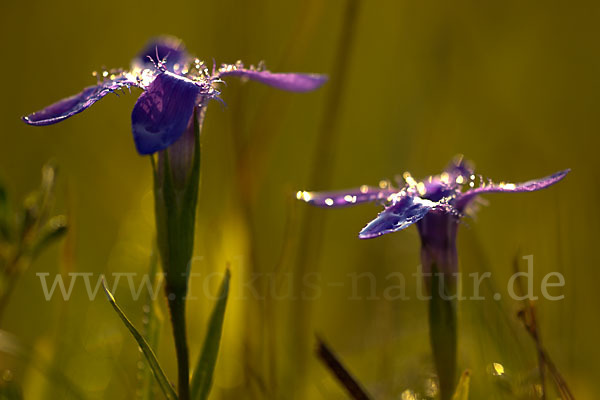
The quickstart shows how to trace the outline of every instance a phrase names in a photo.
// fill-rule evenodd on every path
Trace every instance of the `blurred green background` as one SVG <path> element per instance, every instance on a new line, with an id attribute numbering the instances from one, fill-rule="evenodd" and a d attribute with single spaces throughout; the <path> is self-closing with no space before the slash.
<path id="1" fill-rule="evenodd" d="M 16 203 L 38 184 L 41 165 L 51 158 L 60 166 L 57 210 L 68 214 L 72 225 L 68 238 L 45 253 L 19 281 L 1 325 L 76 382 L 90 399 L 131 399 L 136 392 L 139 355 L 135 343 L 102 295 L 90 302 L 82 285 L 76 285 L 71 301 L 45 301 L 37 272 L 146 272 L 154 229 L 150 162 L 136 153 L 130 131 L 130 113 L 138 94 L 107 97 L 91 109 L 60 124 L 44 128 L 27 127 L 19 118 L 96 82 L 91 71 L 126 66 L 151 37 L 168 33 L 182 38 L 191 53 L 206 61 L 259 63 L 263 59 L 270 70 L 329 73 L 331 81 L 316 93 L 292 94 L 229 78 L 222 96 L 227 105 L 210 104 L 203 132 L 202 181 L 194 272 L 206 275 L 231 265 L 233 284 L 212 398 L 343 399 L 345 395 L 314 355 L 314 333 L 322 335 L 376 399 L 405 399 L 409 390 L 419 391 L 432 375 L 425 302 L 370 299 L 368 282 L 361 279 L 356 296 L 349 273 L 373 272 L 378 297 L 391 282 L 384 278 L 392 272 L 414 273 L 419 265 L 419 244 L 416 228 L 370 241 L 359 241 L 356 234 L 380 209 L 370 205 L 342 210 L 317 210 L 295 201 L 296 190 L 339 189 L 377 182 L 409 170 L 416 178 L 439 172 L 457 152 L 474 161 L 479 173 L 496 180 L 523 181 L 572 167 L 567 179 L 548 190 L 531 194 L 485 196 L 491 203 L 459 228 L 459 255 L 463 272 L 492 271 L 493 277 L 485 293 L 504 292 L 516 257 L 533 254 L 537 295 L 543 274 L 556 270 L 565 275 L 564 300 L 537 302 L 543 343 L 578 398 L 587 399 L 599 392 L 600 328 L 598 290 L 600 275 L 595 247 L 598 239 L 600 181 L 597 167 L 600 87 L 600 3 L 590 1 L 560 2 L 451 2 L 306 0 L 208 1 L 80 2 L 65 0 L 20 2 L 8 0 L 0 4 L 0 29 L 3 39 L 0 175 Z M 472 398 L 511 398 L 501 385 L 535 381 L 536 358 L 533 344 L 514 316 L 520 305 L 504 296 L 501 302 L 461 302 L 459 363 L 472 371 Z M 60 386 L 24 360 L 0 353 L 0 369 L 13 372 L 5 377 L 21 384 L 27 398 L 66 398 Z M 287 294 L 288 274 L 319 273 L 321 293 L 312 300 L 273 299 L 269 282 L 277 270 L 281 293 Z M 213 300 L 199 297 L 188 305 L 190 351 L 193 359 L 199 351 Z M 170 330 L 165 322 L 158 354 L 172 380 L 176 376 Z M 142 304 L 124 295 L 120 303 L 137 326 L 143 326 Z M 254 281 L 264 300 L 253 298 L 244 286 L 255 273 L 267 274 Z M 489 374 L 489 365 L 501 362 L 507 373 L 500 379 Z M 407 279 L 407 294 L 414 293 L 415 280 Z"/>

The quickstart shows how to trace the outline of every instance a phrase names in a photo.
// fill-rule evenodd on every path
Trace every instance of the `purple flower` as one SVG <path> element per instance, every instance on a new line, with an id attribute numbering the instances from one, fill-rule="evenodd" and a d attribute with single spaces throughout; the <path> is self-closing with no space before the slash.
<path id="1" fill-rule="evenodd" d="M 455 161 L 441 174 L 429 177 L 419 182 L 408 173 L 403 174 L 404 182 L 400 188 L 394 188 L 388 181 L 382 181 L 378 187 L 363 186 L 355 190 L 324 193 L 298 191 L 297 197 L 311 204 L 323 207 L 337 207 L 369 202 L 380 202 L 385 208 L 376 218 L 365 226 L 358 235 L 362 240 L 405 229 L 413 224 L 417 225 L 421 240 L 421 252 L 422 270 L 426 288 L 430 295 L 429 308 L 430 337 L 435 367 L 439 376 L 440 398 L 450 399 L 454 390 L 456 370 L 457 326 L 456 311 L 458 262 L 456 239 L 459 222 L 478 195 L 493 192 L 527 192 L 543 189 L 563 179 L 570 170 L 565 170 L 544 178 L 516 184 L 503 182 L 495 183 L 475 174 L 471 167 L 460 158 Z"/>
<path id="2" fill-rule="evenodd" d="M 528 192 L 543 189 L 563 179 L 570 170 L 565 170 L 543 178 L 522 183 L 495 183 L 475 174 L 471 167 L 460 158 L 439 175 L 431 176 L 419 182 L 408 173 L 403 174 L 404 184 L 399 188 L 394 188 L 388 181 L 382 181 L 378 187 L 365 186 L 352 190 L 333 192 L 311 192 L 301 191 L 297 193 L 297 198 L 319 207 L 339 207 L 368 202 L 378 202 L 386 208 L 360 231 L 359 238 L 368 239 L 405 229 L 413 224 L 417 225 L 422 244 L 422 259 L 424 272 L 430 272 L 430 267 L 435 263 L 441 272 L 457 272 L 456 234 L 459 222 L 478 195 L 493 192 Z"/>
<path id="3" fill-rule="evenodd" d="M 209 99 L 218 98 L 220 93 L 217 87 L 224 77 L 233 76 L 253 80 L 287 91 L 304 92 L 313 90 L 321 86 L 326 80 L 326 76 L 313 74 L 281 73 L 272 73 L 262 68 L 246 67 L 240 62 L 233 64 L 224 64 L 217 68 L 213 66 L 211 73 L 204 63 L 188 55 L 180 40 L 172 38 L 161 38 L 150 43 L 133 61 L 130 70 L 103 71 L 97 84 L 86 88 L 80 93 L 62 100 L 23 118 L 27 124 L 38 126 L 54 124 L 83 111 L 108 94 L 133 87 L 138 87 L 144 91 L 138 99 L 132 113 L 132 131 L 137 150 L 141 155 L 151 154 L 165 149 L 178 140 L 191 124 L 194 107 L 204 107 Z"/>

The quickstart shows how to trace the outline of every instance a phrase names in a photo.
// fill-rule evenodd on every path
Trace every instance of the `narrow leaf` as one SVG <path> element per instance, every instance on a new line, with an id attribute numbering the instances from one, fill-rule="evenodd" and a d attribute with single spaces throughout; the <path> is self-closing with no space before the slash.
<path id="1" fill-rule="evenodd" d="M 163 318 L 158 301 L 158 297 L 153 299 L 150 293 L 147 293 L 146 303 L 144 309 L 147 318 L 144 327 L 144 335 L 151 348 L 156 349 L 158 348 L 160 333 L 163 322 Z M 140 400 L 154 400 L 153 383 L 154 385 L 153 373 L 150 368 L 144 368 L 140 378 L 141 393 Z M 154 287 L 160 287 L 160 281 L 162 277 L 158 272 L 158 251 L 155 244 L 153 249 L 150 261 L 149 275 Z"/>
<path id="2" fill-rule="evenodd" d="M 191 390 L 192 400 L 203 400 L 207 399 L 211 389 L 213 380 L 213 375 L 219 349 L 220 342 L 229 288 L 230 274 L 229 268 L 227 269 L 220 290 L 218 299 L 210 318 L 207 331 L 202 350 L 193 373 L 191 385 Z"/>
<path id="3" fill-rule="evenodd" d="M 168 380 L 157 359 L 153 351 L 144 338 L 136 329 L 117 304 L 115 298 L 106 286 L 105 282 L 103 280 L 103 288 L 109 301 L 123 322 L 134 337 L 145 356 L 147 361 L 165 396 L 169 400 L 176 400 L 177 396 L 174 389 Z"/>
<path id="4" fill-rule="evenodd" d="M 459 381 L 455 392 L 451 400 L 468 400 L 469 396 L 470 378 L 470 370 L 465 370 L 462 374 Z"/>
<path id="5" fill-rule="evenodd" d="M 358 381 L 348 370 L 328 346 L 319 338 L 317 338 L 317 355 L 323 363 L 335 377 L 339 383 L 343 386 L 352 399 L 359 400 L 369 400 L 370 398 L 366 391 Z"/>

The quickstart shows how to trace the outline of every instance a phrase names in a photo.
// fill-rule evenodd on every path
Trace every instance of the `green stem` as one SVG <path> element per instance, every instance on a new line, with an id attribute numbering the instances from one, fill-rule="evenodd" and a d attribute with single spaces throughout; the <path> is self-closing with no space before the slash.
<path id="1" fill-rule="evenodd" d="M 431 286 L 431 298 L 429 302 L 429 317 L 430 337 L 434 361 L 439 380 L 440 400 L 449 400 L 452 398 L 455 386 L 457 353 L 457 322 L 456 285 L 452 277 L 443 274 L 438 272 L 434 265 L 432 269 Z"/>
<path id="2" fill-rule="evenodd" d="M 182 295 L 176 295 L 175 292 L 168 290 L 167 295 L 172 324 L 176 353 L 178 369 L 178 384 L 179 400 L 190 400 L 189 363 L 189 356 L 187 344 L 186 329 L 185 306 L 185 297 Z"/>

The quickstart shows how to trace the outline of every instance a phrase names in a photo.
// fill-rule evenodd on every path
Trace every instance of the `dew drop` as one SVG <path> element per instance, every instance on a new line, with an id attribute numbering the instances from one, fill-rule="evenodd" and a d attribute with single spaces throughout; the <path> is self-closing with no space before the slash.
<path id="1" fill-rule="evenodd" d="M 497 376 L 499 376 L 504 375 L 505 371 L 504 367 L 502 364 L 494 362 L 491 367 L 493 367 L 491 369 L 492 375 Z"/>

